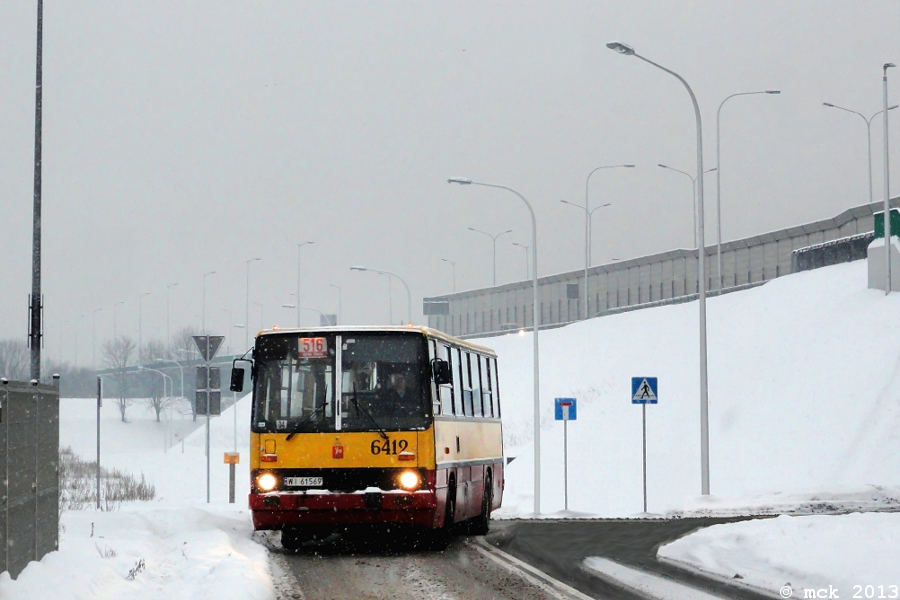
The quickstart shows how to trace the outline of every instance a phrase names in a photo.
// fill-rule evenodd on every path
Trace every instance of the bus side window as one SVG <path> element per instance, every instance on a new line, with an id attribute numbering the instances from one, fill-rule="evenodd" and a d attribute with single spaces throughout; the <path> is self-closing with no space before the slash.
<path id="1" fill-rule="evenodd" d="M 437 415 L 441 414 L 441 391 L 440 386 L 436 385 L 432 377 L 431 382 L 431 391 L 432 409 L 433 415 Z M 438 356 L 437 344 L 435 340 L 431 340 L 429 346 L 429 365 L 433 365 L 435 360 Z"/>
<path id="2" fill-rule="evenodd" d="M 481 365 L 481 370 L 483 394 L 483 403 L 485 416 L 494 417 L 495 414 L 492 389 L 493 391 L 490 358 L 484 356 Z"/>
<path id="3" fill-rule="evenodd" d="M 466 416 L 467 402 L 467 382 L 465 378 L 465 366 L 463 360 L 463 354 L 460 348 L 455 348 L 456 361 L 459 385 L 456 387 L 457 391 L 457 399 L 456 414 L 459 415 Z"/>
<path id="4" fill-rule="evenodd" d="M 484 417 L 483 402 L 483 385 L 480 372 L 482 360 L 480 355 L 474 353 L 470 355 L 471 365 L 471 370 L 473 382 L 473 392 L 474 416 L 479 417 Z"/>
<path id="5" fill-rule="evenodd" d="M 475 416 L 473 404 L 473 387 L 472 374 L 471 355 L 468 351 L 464 352 L 465 360 L 463 365 L 464 375 L 463 385 L 465 386 L 463 392 L 465 400 L 465 404 L 464 408 L 468 417 Z"/>
<path id="6" fill-rule="evenodd" d="M 452 383 L 441 387 L 441 391 L 442 413 L 446 415 L 451 415 L 455 414 L 455 390 L 455 385 Z M 443 346 L 444 357 L 450 367 L 451 374 L 453 374 L 453 366 L 452 353 L 449 346 Z M 453 377 L 454 381 L 458 381 L 458 377 Z"/>
<path id="7" fill-rule="evenodd" d="M 492 364 L 493 385 L 494 384 L 493 390 L 495 403 L 495 418 L 501 418 L 502 414 L 501 409 L 500 389 L 497 362 L 496 357 L 489 360 Z"/>

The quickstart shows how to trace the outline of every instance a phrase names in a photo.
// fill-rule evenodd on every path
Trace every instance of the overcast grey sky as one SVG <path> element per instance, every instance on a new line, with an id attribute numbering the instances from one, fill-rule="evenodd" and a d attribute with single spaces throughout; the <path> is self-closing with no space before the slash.
<path id="1" fill-rule="evenodd" d="M 47 352 L 56 357 L 62 330 L 64 358 L 73 360 L 76 321 L 80 364 L 90 359 L 91 313 L 98 307 L 97 339 L 112 336 L 114 303 L 118 302 L 119 332 L 137 336 L 139 293 L 150 292 L 143 302 L 144 339 L 165 337 L 166 284 L 179 283 L 171 292 L 172 329 L 200 321 L 202 274 L 210 270 L 206 316 L 211 330 L 228 334 L 228 323 L 244 323 L 245 260 L 260 257 L 251 270 L 251 301 L 264 303 L 265 324 L 293 325 L 293 312 L 282 308 L 296 287 L 297 241 L 316 241 L 303 250 L 303 303 L 329 313 L 338 309 L 335 284 L 343 286 L 343 316 L 346 323 L 384 323 L 388 317 L 387 281 L 372 274 L 349 271 L 353 263 L 391 270 L 403 276 L 412 288 L 414 320 L 421 320 L 421 297 L 450 292 L 450 259 L 458 262 L 458 289 L 481 287 L 491 282 L 491 241 L 466 229 L 515 230 L 498 243 L 498 283 L 525 279 L 524 253 L 509 242 L 530 243 L 529 215 L 514 196 L 498 191 L 446 185 L 448 176 L 464 176 L 513 186 L 531 200 L 537 211 L 541 276 L 583 266 L 583 213 L 558 201 L 583 202 L 584 177 L 594 166 L 632 162 L 637 169 L 600 172 L 592 178 L 592 205 L 613 202 L 595 216 L 595 263 L 691 245 L 691 182 L 655 166 L 661 162 L 690 172 L 695 169 L 694 122 L 689 99 L 678 81 L 639 61 L 614 54 L 604 44 L 618 38 L 684 76 L 694 88 L 703 111 L 706 167 L 715 166 L 715 116 L 718 103 L 730 93 L 778 87 L 783 95 L 737 98 L 723 109 L 722 144 L 723 236 L 732 239 L 830 216 L 868 200 L 865 126 L 860 118 L 821 106 L 824 100 L 870 114 L 881 109 L 881 65 L 900 60 L 900 2 L 850 0 L 625 2 L 310 2 L 46 0 L 44 24 L 44 280 Z M 34 90 L 35 2 L 0 3 L 0 244 L 4 281 L 0 295 L 0 337 L 25 337 L 30 270 Z M 880 118 L 873 126 L 876 199 L 883 197 Z M 707 176 L 708 243 L 714 242 L 714 178 Z M 398 284 L 393 291 L 395 320 L 405 313 L 405 292 Z M 900 100 L 900 72 L 896 70 L 891 98 Z M 893 126 L 892 143 L 900 158 L 900 128 Z M 259 308 L 251 306 L 250 325 L 259 328 Z"/>

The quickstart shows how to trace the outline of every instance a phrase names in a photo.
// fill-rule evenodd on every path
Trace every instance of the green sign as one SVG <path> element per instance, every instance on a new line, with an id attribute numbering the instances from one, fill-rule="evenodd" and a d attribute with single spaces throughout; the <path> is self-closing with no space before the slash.
<path id="1" fill-rule="evenodd" d="M 874 214 L 874 238 L 884 238 L 884 218 L 883 211 Z M 893 208 L 891 210 L 891 233 L 892 237 L 900 237 L 900 210 Z"/>

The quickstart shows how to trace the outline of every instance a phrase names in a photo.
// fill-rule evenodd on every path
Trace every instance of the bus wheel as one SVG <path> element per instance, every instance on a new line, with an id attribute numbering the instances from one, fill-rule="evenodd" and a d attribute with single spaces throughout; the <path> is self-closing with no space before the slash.
<path id="1" fill-rule="evenodd" d="M 281 541 L 282 547 L 286 550 L 296 550 L 300 548 L 305 541 L 307 541 L 307 537 L 301 529 L 296 526 L 286 525 L 282 530 Z"/>
<path id="2" fill-rule="evenodd" d="M 490 526 L 490 518 L 492 507 L 492 485 L 490 472 L 485 476 L 482 503 L 481 514 L 472 521 L 470 528 L 470 532 L 475 535 L 484 535 L 488 533 Z"/>

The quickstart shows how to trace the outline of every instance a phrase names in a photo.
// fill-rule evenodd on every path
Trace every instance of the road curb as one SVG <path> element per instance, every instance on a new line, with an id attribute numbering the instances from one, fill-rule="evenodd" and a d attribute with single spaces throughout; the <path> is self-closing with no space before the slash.
<path id="1" fill-rule="evenodd" d="M 765 588 L 751 584 L 741 580 L 727 577 L 701 568 L 691 564 L 675 559 L 659 556 L 657 558 L 659 563 L 681 571 L 689 573 L 695 576 L 757 594 L 768 598 L 779 599 L 784 599 L 778 592 Z"/>
<path id="2" fill-rule="evenodd" d="M 585 594 L 505 552 L 487 542 L 482 535 L 475 538 L 475 550 L 511 572 L 523 578 L 558 600 L 595 600 Z"/>

